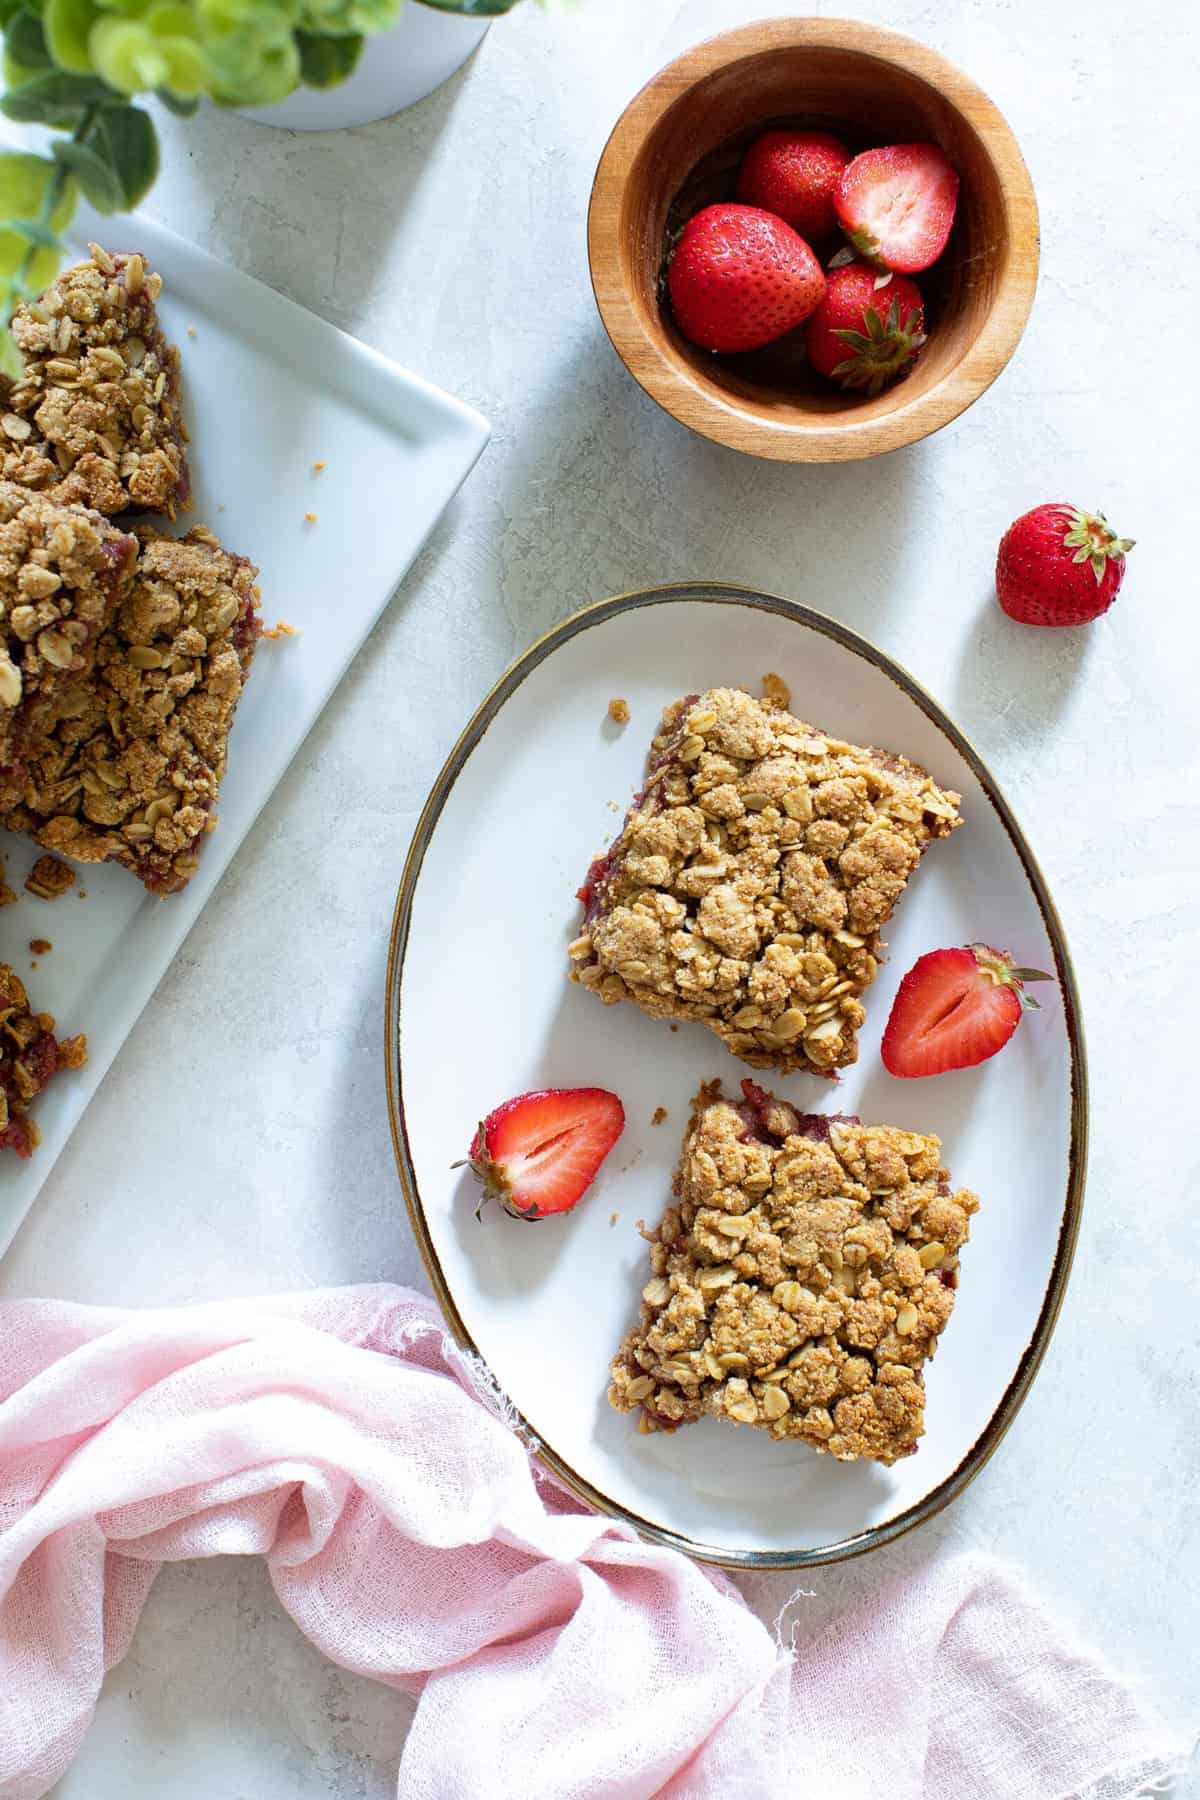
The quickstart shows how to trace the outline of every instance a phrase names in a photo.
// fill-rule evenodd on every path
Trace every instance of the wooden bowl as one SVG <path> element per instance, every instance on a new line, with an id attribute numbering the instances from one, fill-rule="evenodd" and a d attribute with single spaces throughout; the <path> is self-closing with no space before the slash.
<path id="1" fill-rule="evenodd" d="M 934 52 L 903 36 L 863 23 L 805 18 L 754 23 L 696 46 L 661 71 L 629 104 L 608 140 L 595 177 L 588 219 L 589 262 L 597 304 L 613 345 L 635 379 L 669 414 L 704 436 L 758 457 L 801 462 L 844 461 L 880 454 L 923 439 L 962 413 L 999 375 L 1019 341 L 1032 303 L 1038 270 L 1038 217 L 1033 188 L 1015 139 L 999 111 L 974 83 Z M 802 331 L 749 355 L 716 357 L 687 343 L 658 298 L 667 236 L 703 205 L 731 197 L 743 150 L 761 130 L 783 123 L 834 130 L 856 151 L 878 143 L 933 140 L 944 149 L 961 176 L 958 211 L 949 243 L 939 262 L 916 278 L 925 296 L 929 341 L 912 373 L 872 399 L 846 394 L 808 368 L 802 357 Z"/>

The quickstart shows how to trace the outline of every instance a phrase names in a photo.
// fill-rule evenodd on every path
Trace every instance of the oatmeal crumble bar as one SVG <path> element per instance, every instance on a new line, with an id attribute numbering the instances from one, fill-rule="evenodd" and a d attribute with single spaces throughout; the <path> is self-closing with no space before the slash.
<path id="1" fill-rule="evenodd" d="M 30 763 L 21 799 L 3 821 L 49 849 L 85 863 L 117 860 L 154 892 L 171 893 L 183 887 L 195 871 L 203 838 L 216 824 L 215 806 L 226 763 L 228 736 L 260 633 L 254 565 L 224 550 L 212 534 L 199 527 L 177 542 L 143 527 L 135 578 L 111 628 L 100 637 L 93 677 L 62 698 L 53 732 Z"/>
<path id="2" fill-rule="evenodd" d="M 179 351 L 163 335 L 155 306 L 163 284 L 138 253 L 112 254 L 93 244 L 90 259 L 65 271 L 37 301 L 20 305 L 11 327 L 24 361 L 24 371 L 8 393 L 0 423 L 0 475 L 37 490 L 53 489 L 57 499 L 82 502 L 109 516 L 129 511 L 161 513 L 171 518 L 189 503 L 189 482 L 179 390 Z"/>
<path id="3" fill-rule="evenodd" d="M 58 1070 L 78 1068 L 87 1061 L 87 1041 L 83 1036 L 57 1040 L 54 1035 L 55 1021 L 51 1015 L 31 1012 L 25 986 L 9 965 L 0 964 L 0 1150 L 13 1149 L 22 1158 L 28 1158 L 39 1141 L 39 1131 L 27 1108 Z"/>
<path id="4" fill-rule="evenodd" d="M 594 861 L 579 895 L 585 907 L 581 934 L 570 947 L 571 976 L 609 1003 L 630 999 L 651 1016 L 705 1022 L 733 1054 L 755 1067 L 828 1073 L 855 1061 L 864 1012 L 859 999 L 874 977 L 882 951 L 880 933 L 926 847 L 959 825 L 959 795 L 940 789 L 925 771 L 902 757 L 832 739 L 775 704 L 723 687 L 670 706 L 651 748 L 646 786 L 634 799 L 615 844 Z"/>
<path id="5" fill-rule="evenodd" d="M 609 1401 L 619 1411 L 641 1410 L 641 1429 L 670 1429 L 706 1414 L 767 1429 L 775 1439 L 797 1438 L 842 1460 L 870 1459 L 889 1464 L 915 1450 L 923 1429 L 923 1368 L 952 1312 L 959 1258 L 978 1200 L 966 1189 L 952 1193 L 937 1138 L 835 1116 L 804 1115 L 747 1079 L 742 1103 L 734 1105 L 713 1082 L 697 1095 L 674 1184 L 675 1201 L 650 1239 L 652 1276 L 643 1289 L 640 1325 L 628 1334 L 613 1364 Z"/>
<path id="6" fill-rule="evenodd" d="M 0 805 L 11 804 L 23 774 L 25 759 L 46 733 L 63 692 L 91 668 L 102 629 L 110 622 L 131 577 L 137 542 L 94 512 L 0 481 Z"/>

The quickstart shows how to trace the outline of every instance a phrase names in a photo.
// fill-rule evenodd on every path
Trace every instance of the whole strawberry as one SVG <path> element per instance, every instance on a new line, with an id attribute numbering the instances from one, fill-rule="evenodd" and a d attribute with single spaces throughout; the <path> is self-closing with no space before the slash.
<path id="1" fill-rule="evenodd" d="M 778 130 L 766 132 L 753 142 L 739 170 L 737 200 L 765 210 L 783 219 L 806 239 L 819 242 L 834 235 L 839 227 L 834 200 L 843 171 L 852 159 L 849 151 L 839 139 L 827 133 Z"/>
<path id="2" fill-rule="evenodd" d="M 813 312 L 825 292 L 825 277 L 810 247 L 790 226 L 766 211 L 738 204 L 725 203 L 709 206 L 692 217 L 682 231 L 669 271 L 668 286 L 672 310 L 680 330 L 693 344 L 712 352 L 738 352 L 759 348 L 794 329 Z"/>
<path id="3" fill-rule="evenodd" d="M 996 588 L 1000 605 L 1010 617 L 1027 624 L 1062 627 L 1088 623 L 1109 610 L 1124 579 L 1126 554 L 1134 542 L 1116 536 L 1101 513 L 1090 514 L 1068 504 L 1050 503 L 1036 508 L 1018 518 L 1001 539 L 996 566 Z"/>
<path id="4" fill-rule="evenodd" d="M 862 391 L 871 397 L 910 368 L 925 342 L 923 299 L 914 281 L 898 274 L 878 288 L 876 271 L 859 262 L 829 270 L 825 296 L 806 325 L 806 345 L 809 361 L 818 372 L 850 390 Z"/>

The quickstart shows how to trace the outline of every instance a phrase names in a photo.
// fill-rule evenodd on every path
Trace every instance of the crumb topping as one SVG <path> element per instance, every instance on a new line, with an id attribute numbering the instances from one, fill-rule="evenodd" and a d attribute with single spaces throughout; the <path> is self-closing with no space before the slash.
<path id="1" fill-rule="evenodd" d="M 586 913 L 581 934 L 570 947 L 571 976 L 609 1003 L 630 999 L 651 1016 L 702 1021 L 750 1066 L 827 1073 L 854 1062 L 864 1013 L 859 999 L 875 976 L 883 948 L 880 933 L 926 847 L 959 825 L 959 795 L 940 788 L 924 770 L 902 757 L 834 739 L 783 710 L 780 696 L 764 704 L 742 691 L 723 687 L 670 706 L 651 748 L 646 788 L 635 799 L 614 845 L 594 862 L 580 895 Z"/>
<path id="2" fill-rule="evenodd" d="M 53 732 L 30 763 L 20 803 L 4 821 L 47 847 L 85 863 L 115 860 L 131 870 L 153 891 L 168 893 L 183 887 L 196 869 L 201 841 L 215 824 L 215 806 L 226 763 L 228 737 L 259 634 L 253 564 L 228 552 L 202 527 L 177 542 L 146 528 L 138 532 L 141 547 L 135 577 L 111 628 L 100 637 L 93 679 L 77 686 L 60 703 Z"/>
<path id="3" fill-rule="evenodd" d="M 44 732 L 62 690 L 91 668 L 101 630 L 108 624 L 129 580 L 136 549 L 135 540 L 96 514 L 0 480 L 0 795 L 11 795 L 25 756 Z"/>
<path id="4" fill-rule="evenodd" d="M 69 891 L 77 879 L 75 871 L 52 855 L 42 855 L 35 863 L 24 883 L 26 891 L 38 898 L 52 901 Z"/>
<path id="5" fill-rule="evenodd" d="M 631 716 L 627 701 L 620 697 L 615 697 L 609 700 L 607 710 L 608 716 L 612 722 L 621 725 L 627 724 Z"/>
<path id="6" fill-rule="evenodd" d="M 179 388 L 179 351 L 162 334 L 155 305 L 163 284 L 137 253 L 111 255 L 93 244 L 90 259 L 65 271 L 37 301 L 20 305 L 11 326 L 25 365 L 21 378 L 12 386 L 0 424 L 0 475 L 37 490 L 53 490 L 60 501 L 79 501 L 107 515 L 131 511 L 162 513 L 171 518 L 189 502 L 189 486 Z"/>
<path id="7" fill-rule="evenodd" d="M 938 1138 L 842 1118 L 803 1114 L 746 1081 L 747 1102 L 734 1106 L 713 1082 L 698 1094 L 675 1179 L 675 1201 L 650 1237 L 652 1274 L 642 1291 L 641 1319 L 613 1361 L 609 1400 L 620 1411 L 641 1410 L 641 1429 L 672 1429 L 706 1414 L 767 1429 L 775 1439 L 797 1438 L 842 1460 L 870 1459 L 889 1464 L 913 1451 L 924 1428 L 923 1368 L 953 1310 L 959 1255 L 979 1200 L 967 1190 L 951 1191 Z"/>
<path id="8" fill-rule="evenodd" d="M 38 1129 L 27 1108 L 59 1069 L 81 1067 L 87 1058 L 87 1039 L 81 1035 L 57 1041 L 54 1035 L 55 1021 L 50 1014 L 32 1012 L 24 985 L 11 967 L 0 963 L 0 1150 L 13 1149 L 21 1158 L 28 1158 L 40 1140 Z"/>

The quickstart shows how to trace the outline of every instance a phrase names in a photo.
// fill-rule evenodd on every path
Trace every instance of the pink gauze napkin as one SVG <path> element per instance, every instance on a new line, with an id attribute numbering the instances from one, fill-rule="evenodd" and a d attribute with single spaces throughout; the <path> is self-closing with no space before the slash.
<path id="1" fill-rule="evenodd" d="M 1178 1749 L 1163 1725 L 997 1563 L 978 1556 L 951 1558 L 911 1582 L 888 1584 L 795 1651 L 783 1652 L 727 1579 L 585 1510 L 533 1463 L 478 1366 L 458 1352 L 428 1301 L 402 1289 L 378 1286 L 138 1313 L 39 1301 L 0 1304 L 0 1796 L 22 1800 L 45 1794 L 79 1749 L 106 1670 L 125 1656 L 147 1593 L 163 1561 L 231 1553 L 264 1555 L 282 1605 L 334 1662 L 421 1697 L 399 1768 L 399 1800 L 642 1800 L 760 1800 L 764 1796 L 907 1800 L 1117 1800 L 1163 1783 Z"/>

